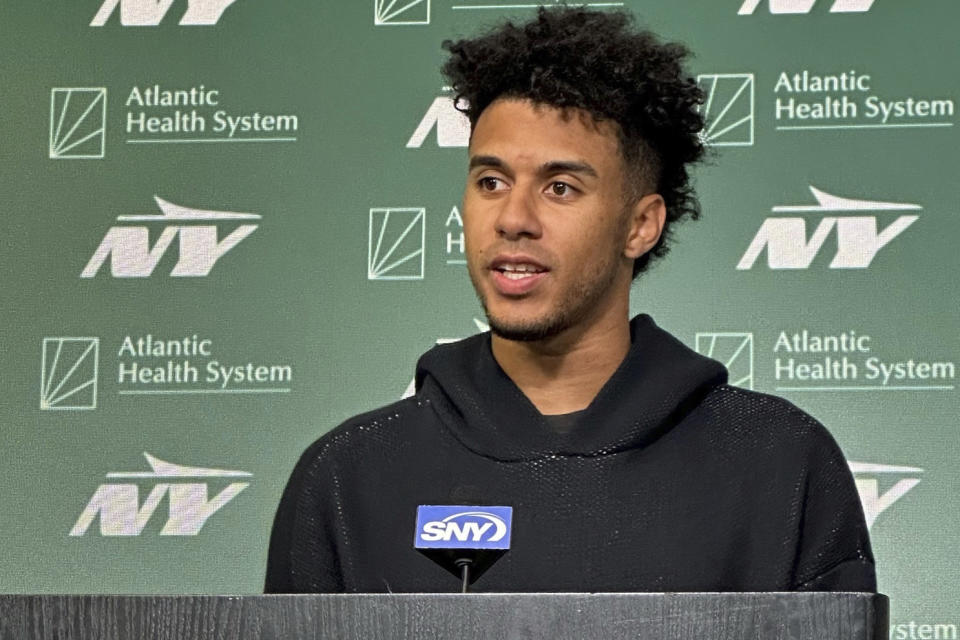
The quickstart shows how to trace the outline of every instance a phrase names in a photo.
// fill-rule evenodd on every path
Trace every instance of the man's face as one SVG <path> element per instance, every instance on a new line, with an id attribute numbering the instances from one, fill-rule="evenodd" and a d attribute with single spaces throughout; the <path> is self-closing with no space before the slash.
<path id="1" fill-rule="evenodd" d="M 468 271 L 495 334 L 511 340 L 536 340 L 551 337 L 602 313 L 628 296 L 633 259 L 624 255 L 631 231 L 631 215 L 624 199 L 624 170 L 615 129 L 607 123 L 597 124 L 573 111 L 566 119 L 558 109 L 522 100 L 499 99 L 483 111 L 474 128 L 470 146 L 470 166 L 463 204 L 463 215 Z"/>

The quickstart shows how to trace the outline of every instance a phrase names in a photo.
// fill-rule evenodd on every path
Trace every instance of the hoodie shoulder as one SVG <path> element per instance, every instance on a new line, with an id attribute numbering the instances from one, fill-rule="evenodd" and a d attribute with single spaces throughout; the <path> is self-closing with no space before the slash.
<path id="1" fill-rule="evenodd" d="M 422 388 L 425 378 L 429 375 L 440 378 L 444 378 L 460 372 L 465 372 L 478 362 L 484 354 L 490 351 L 490 332 L 482 332 L 457 341 L 436 345 L 422 355 L 417 362 L 415 373 L 415 387 L 418 393 Z"/>
<path id="2" fill-rule="evenodd" d="M 719 441 L 732 448 L 755 447 L 781 459 L 794 459 L 799 462 L 809 462 L 815 459 L 836 461 L 844 459 L 840 447 L 828 429 L 818 420 L 785 398 L 723 384 L 714 388 L 704 400 L 702 407 L 710 417 L 709 424 L 715 425 L 719 432 Z"/>
<path id="3" fill-rule="evenodd" d="M 301 458 L 301 463 L 308 461 L 316 462 L 336 455 L 346 449 L 353 452 L 359 447 L 390 446 L 389 442 L 403 436 L 403 431 L 413 424 L 422 421 L 421 415 L 430 410 L 430 400 L 419 396 L 412 396 L 390 404 L 352 417 L 338 425 L 314 441 L 305 451 Z"/>

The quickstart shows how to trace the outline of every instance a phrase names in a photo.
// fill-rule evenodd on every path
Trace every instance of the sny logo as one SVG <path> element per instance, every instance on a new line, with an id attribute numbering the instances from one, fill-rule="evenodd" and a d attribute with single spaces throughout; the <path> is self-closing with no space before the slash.
<path id="1" fill-rule="evenodd" d="M 806 221 L 803 217 L 772 217 L 765 220 L 737 265 L 738 271 L 751 269 L 762 252 L 766 249 L 768 266 L 772 269 L 808 269 L 832 231 L 836 227 L 837 250 L 829 266 L 833 269 L 863 269 L 869 266 L 878 252 L 917 220 L 919 215 L 902 215 L 878 232 L 877 216 L 849 215 L 840 216 L 834 215 L 821 218 L 811 237 L 807 240 Z M 777 206 L 772 208 L 772 213 L 823 213 L 918 211 L 923 208 L 915 204 L 848 199 L 831 195 L 810 186 L 811 191 L 817 201 L 817 205 Z"/>
<path id="2" fill-rule="evenodd" d="M 816 0 L 767 0 L 770 14 L 803 14 L 810 13 L 816 3 Z M 833 13 L 857 13 L 869 11 L 875 0 L 833 0 L 830 10 Z M 745 0 L 738 11 L 738 15 L 751 15 L 764 0 Z"/>
<path id="3" fill-rule="evenodd" d="M 100 519 L 100 534 L 104 536 L 139 536 L 164 497 L 168 495 L 168 518 L 159 534 L 163 536 L 196 536 L 209 518 L 249 486 L 249 482 L 233 482 L 209 500 L 207 482 L 193 483 L 161 482 L 154 484 L 143 504 L 139 503 L 139 486 L 133 483 L 101 484 L 79 517 L 69 534 L 75 537 L 84 535 L 98 515 Z M 106 478 L 159 479 L 249 477 L 253 474 L 241 471 L 183 466 L 163 461 L 144 452 L 152 472 L 108 472 Z"/>
<path id="4" fill-rule="evenodd" d="M 415 548 L 465 548 L 510 549 L 510 525 L 512 514 L 512 507 L 431 506 L 424 505 L 418 507 L 417 518 L 417 534 L 415 542 Z"/>
<path id="5" fill-rule="evenodd" d="M 158 26 L 175 0 L 105 0 L 91 21 L 90 26 L 104 26 L 119 5 L 120 21 L 123 26 Z M 225 10 L 237 0 L 188 0 L 186 10 L 179 21 L 179 25 L 216 25 Z"/>
<path id="6" fill-rule="evenodd" d="M 149 230 L 147 226 L 117 226 L 111 227 L 82 272 L 81 278 L 93 278 L 109 256 L 111 260 L 111 274 L 115 277 L 149 277 L 174 239 L 179 236 L 179 259 L 169 274 L 174 277 L 200 277 L 208 275 L 216 262 L 259 227 L 255 224 L 241 224 L 222 240 L 218 240 L 218 230 L 216 225 L 166 225 L 152 249 L 149 244 Z M 155 200 L 163 214 L 118 216 L 117 221 L 169 222 L 192 223 L 206 221 L 253 220 L 262 218 L 256 214 L 195 209 L 179 206 L 155 196 Z"/>

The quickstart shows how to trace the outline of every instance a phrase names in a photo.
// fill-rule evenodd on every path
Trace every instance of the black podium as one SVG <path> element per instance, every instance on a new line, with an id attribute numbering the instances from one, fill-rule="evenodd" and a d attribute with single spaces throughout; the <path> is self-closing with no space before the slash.
<path id="1" fill-rule="evenodd" d="M 886 640 L 888 623 L 888 599 L 882 595 L 852 593 L 681 593 L 659 594 L 464 594 L 209 596 L 0 596 L 0 640 L 181 640 L 458 639 L 462 640 L 521 639 L 579 640 L 592 638 L 662 640 Z"/>

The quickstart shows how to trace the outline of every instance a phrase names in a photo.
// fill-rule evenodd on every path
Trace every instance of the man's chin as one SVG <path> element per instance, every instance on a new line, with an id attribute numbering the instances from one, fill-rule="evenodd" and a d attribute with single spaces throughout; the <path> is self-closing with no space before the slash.
<path id="1" fill-rule="evenodd" d="M 491 316 L 488 312 L 487 317 L 491 333 L 501 338 L 514 341 L 529 342 L 544 340 L 556 336 L 566 328 L 566 324 L 562 318 L 548 318 L 539 320 L 509 321 Z"/>

